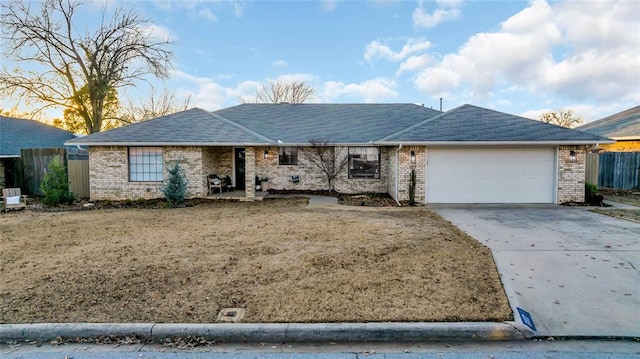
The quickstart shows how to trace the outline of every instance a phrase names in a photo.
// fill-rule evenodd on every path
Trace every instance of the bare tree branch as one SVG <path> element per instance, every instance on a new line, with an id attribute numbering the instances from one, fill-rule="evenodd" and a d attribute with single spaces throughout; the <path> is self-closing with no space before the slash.
<path id="1" fill-rule="evenodd" d="M 253 97 L 240 97 L 239 100 L 242 103 L 288 103 L 295 104 L 302 103 L 309 99 L 316 90 L 312 87 L 307 85 L 303 82 L 286 82 L 278 80 L 270 83 L 269 88 L 263 85 L 258 89 Z"/>
<path id="2" fill-rule="evenodd" d="M 344 149 L 338 150 L 326 140 L 322 138 L 312 138 L 310 141 L 311 147 L 304 148 L 301 152 L 302 157 L 308 162 L 320 170 L 326 178 L 329 192 L 334 190 L 335 180 L 344 169 L 348 163 L 348 156 Z"/>
<path id="3" fill-rule="evenodd" d="M 573 110 L 569 109 L 567 110 L 563 110 L 546 112 L 541 115 L 540 120 L 545 123 L 555 124 L 556 125 L 569 128 L 573 128 L 579 125 L 583 122 L 582 118 L 574 115 Z"/>
<path id="4" fill-rule="evenodd" d="M 137 103 L 129 100 L 127 105 L 123 106 L 121 115 L 119 117 L 119 121 L 125 124 L 135 123 L 185 110 L 191 107 L 191 98 L 190 96 L 181 102 L 176 98 L 174 93 L 170 92 L 165 88 L 159 96 L 154 89 L 153 87 L 149 98 L 144 99 Z"/>
<path id="5" fill-rule="evenodd" d="M 75 28 L 78 9 L 84 4 L 77 0 L 44 0 L 37 10 L 35 3 L 18 1 L 9 3 L 0 3 L 0 23 L 1 37 L 6 58 L 12 58 L 22 66 L 38 69 L 24 74 L 18 69 L 11 70 L 4 68 L 0 71 L 0 93 L 21 98 L 28 102 L 41 104 L 42 108 L 49 106 L 58 106 L 75 111 L 84 121 L 89 133 L 99 132 L 103 127 L 105 106 L 110 92 L 119 88 L 131 85 L 149 75 L 162 78 L 168 75 L 172 53 L 168 50 L 169 40 L 157 40 L 143 27 L 150 22 L 129 11 L 118 8 L 109 18 L 104 7 L 100 23 L 95 31 L 85 30 L 83 34 Z"/>

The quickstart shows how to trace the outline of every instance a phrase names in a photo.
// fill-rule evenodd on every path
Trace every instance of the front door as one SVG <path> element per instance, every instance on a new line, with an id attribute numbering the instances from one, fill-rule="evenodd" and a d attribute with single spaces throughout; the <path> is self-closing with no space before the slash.
<path id="1" fill-rule="evenodd" d="M 238 190 L 245 190 L 245 148 L 234 148 L 235 160 L 235 188 Z"/>

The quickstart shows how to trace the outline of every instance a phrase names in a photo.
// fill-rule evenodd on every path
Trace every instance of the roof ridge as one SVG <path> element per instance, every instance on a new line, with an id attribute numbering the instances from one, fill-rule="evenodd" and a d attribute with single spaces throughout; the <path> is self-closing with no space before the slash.
<path id="1" fill-rule="evenodd" d="M 373 142 L 383 142 L 395 136 L 405 133 L 426 123 L 434 120 L 450 112 L 458 109 L 462 107 L 468 105 L 466 104 L 460 106 L 442 113 L 442 110 L 441 113 L 434 116 L 428 118 L 415 124 L 408 127 L 402 130 L 398 131 L 383 138 L 379 139 Z M 434 110 L 437 111 L 439 110 Z"/>
<path id="2" fill-rule="evenodd" d="M 208 112 L 210 111 L 202 110 L 206 112 L 210 115 L 226 123 L 242 131 L 264 141 L 274 143 L 275 141 L 250 129 L 246 127 L 241 125 L 213 112 Z"/>

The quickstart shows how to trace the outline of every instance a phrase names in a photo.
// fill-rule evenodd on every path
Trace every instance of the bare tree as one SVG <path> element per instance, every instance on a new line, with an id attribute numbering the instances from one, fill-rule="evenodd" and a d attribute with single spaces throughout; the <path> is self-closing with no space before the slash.
<path id="1" fill-rule="evenodd" d="M 309 99 L 316 90 L 312 87 L 307 85 L 303 82 L 294 81 L 292 82 L 287 82 L 278 80 L 270 82 L 269 88 L 262 84 L 253 97 L 240 97 L 240 103 L 290 103 L 295 104 L 302 103 Z"/>
<path id="2" fill-rule="evenodd" d="M 169 91 L 165 88 L 159 96 L 153 87 L 150 96 L 137 103 L 129 99 L 127 106 L 122 106 L 121 113 L 118 120 L 123 124 L 129 124 L 139 122 L 185 110 L 191 107 L 191 95 L 182 101 L 180 101 L 176 98 L 175 94 Z"/>
<path id="3" fill-rule="evenodd" d="M 540 121 L 547 123 L 554 124 L 560 126 L 569 128 L 573 128 L 579 125 L 583 122 L 582 118 L 574 115 L 573 110 L 569 109 L 567 110 L 552 111 L 543 113 L 540 117 Z"/>
<path id="4" fill-rule="evenodd" d="M 311 146 L 303 149 L 301 153 L 303 158 L 308 162 L 319 169 L 326 178 L 329 192 L 334 190 L 334 181 L 343 170 L 348 163 L 348 156 L 344 149 L 337 151 L 335 146 L 331 145 L 327 140 L 320 138 L 316 139 L 311 139 L 310 142 Z"/>
<path id="5" fill-rule="evenodd" d="M 143 27 L 150 22 L 129 11 L 125 11 L 119 8 L 108 18 L 106 6 L 98 20 L 97 30 L 91 32 L 88 27 L 81 33 L 76 27 L 77 10 L 84 4 L 77 0 L 44 0 L 36 10 L 36 3 L 19 1 L 8 3 L 0 3 L 0 25 L 6 58 L 13 58 L 21 67 L 11 70 L 4 68 L 0 71 L 0 91 L 6 94 L 19 96 L 28 102 L 41 104 L 40 110 L 53 106 L 72 109 L 83 119 L 89 134 L 103 130 L 103 115 L 109 92 L 145 79 L 146 74 L 162 78 L 168 75 L 172 53 L 165 48 L 171 43 L 166 39 L 159 40 Z M 86 88 L 86 99 L 83 92 Z M 27 68 L 38 70 L 23 70 Z"/>

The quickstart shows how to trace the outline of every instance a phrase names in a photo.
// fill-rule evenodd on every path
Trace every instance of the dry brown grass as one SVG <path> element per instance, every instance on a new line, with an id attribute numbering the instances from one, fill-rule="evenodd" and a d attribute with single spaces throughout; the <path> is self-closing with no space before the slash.
<path id="1" fill-rule="evenodd" d="M 301 198 L 250 203 L 218 203 L 178 209 L 118 209 L 55 213 L 16 212 L 0 216 L 0 322 L 214 322 L 219 311 L 226 307 L 246 308 L 245 322 L 358 322 L 381 321 L 509 321 L 512 315 L 489 250 L 427 209 L 389 208 L 378 209 L 345 207 L 314 208 Z"/>

